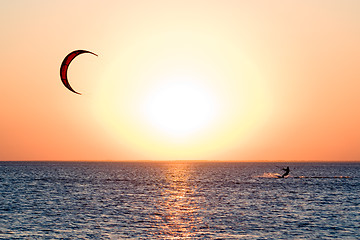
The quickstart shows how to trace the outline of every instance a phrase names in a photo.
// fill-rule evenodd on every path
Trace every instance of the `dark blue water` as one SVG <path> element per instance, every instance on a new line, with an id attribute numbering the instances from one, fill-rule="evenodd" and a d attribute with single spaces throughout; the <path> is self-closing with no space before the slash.
<path id="1" fill-rule="evenodd" d="M 275 163 L 110 163 L 13 162 L 0 162 L 0 239 L 360 239 L 360 163 L 289 163 L 291 171 L 289 177 L 284 179 L 277 178 L 275 173 L 283 173 Z"/>

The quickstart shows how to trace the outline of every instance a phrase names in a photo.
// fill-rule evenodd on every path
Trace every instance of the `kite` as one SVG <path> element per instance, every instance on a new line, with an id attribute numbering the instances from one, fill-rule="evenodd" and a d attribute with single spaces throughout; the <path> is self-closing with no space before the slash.
<path id="1" fill-rule="evenodd" d="M 75 50 L 67 55 L 64 59 L 61 65 L 60 70 L 60 77 L 62 81 L 62 82 L 65 86 L 67 88 L 71 91 L 77 94 L 81 95 L 81 93 L 76 92 L 70 85 L 67 76 L 67 71 L 72 60 L 77 56 L 84 53 L 88 53 L 98 56 L 98 55 L 89 51 L 83 50 Z"/>

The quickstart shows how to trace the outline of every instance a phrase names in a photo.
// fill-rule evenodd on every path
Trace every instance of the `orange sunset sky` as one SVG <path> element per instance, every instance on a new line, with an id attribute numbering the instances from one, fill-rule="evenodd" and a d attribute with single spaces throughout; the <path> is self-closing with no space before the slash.
<path id="1" fill-rule="evenodd" d="M 0 160 L 287 160 L 360 160 L 360 0 L 303 0 L 299 1 L 193 0 L 171 1 L 167 0 L 101 1 L 73 1 L 18 0 L 0 2 L 1 43 L 0 72 L 1 85 Z M 68 73 L 70 85 L 83 95 L 73 94 L 62 85 L 59 74 L 60 63 L 68 53 L 78 49 L 89 50 L 99 55 L 81 54 L 71 64 Z"/>

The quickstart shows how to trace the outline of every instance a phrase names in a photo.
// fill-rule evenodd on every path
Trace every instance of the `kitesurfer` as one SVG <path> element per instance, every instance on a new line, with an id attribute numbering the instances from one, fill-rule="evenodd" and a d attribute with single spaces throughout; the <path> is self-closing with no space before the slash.
<path id="1" fill-rule="evenodd" d="M 281 169 L 286 172 L 284 172 L 284 174 L 279 178 L 283 178 L 288 175 L 289 175 L 289 174 L 290 171 L 289 166 L 286 168 Z"/>

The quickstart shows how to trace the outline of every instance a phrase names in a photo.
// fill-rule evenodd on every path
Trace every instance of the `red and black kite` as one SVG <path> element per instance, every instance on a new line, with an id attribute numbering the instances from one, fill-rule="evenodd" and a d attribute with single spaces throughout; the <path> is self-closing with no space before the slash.
<path id="1" fill-rule="evenodd" d="M 60 70 L 60 75 L 62 82 L 65 86 L 67 88 L 71 91 L 77 94 L 81 94 L 72 89 L 72 88 L 69 83 L 67 77 L 67 71 L 72 60 L 77 56 L 84 53 L 89 53 L 97 56 L 99 56 L 89 51 L 83 50 L 75 50 L 67 55 L 64 59 L 61 65 Z"/>

